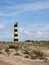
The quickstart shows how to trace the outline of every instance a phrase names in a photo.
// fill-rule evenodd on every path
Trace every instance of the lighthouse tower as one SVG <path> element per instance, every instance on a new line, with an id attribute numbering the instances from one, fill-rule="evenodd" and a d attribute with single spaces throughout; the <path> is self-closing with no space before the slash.
<path id="1" fill-rule="evenodd" d="M 14 42 L 18 42 L 18 23 L 17 23 L 15 24 L 14 25 Z"/>

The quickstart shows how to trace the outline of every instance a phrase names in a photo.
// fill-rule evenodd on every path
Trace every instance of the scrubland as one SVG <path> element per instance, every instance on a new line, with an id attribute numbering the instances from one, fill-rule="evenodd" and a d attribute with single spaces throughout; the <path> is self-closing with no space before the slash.
<path id="1" fill-rule="evenodd" d="M 39 63 L 39 65 L 42 65 L 43 64 L 43 65 L 49 65 L 49 41 L 26 41 L 26 42 L 17 42 L 17 43 L 14 43 L 14 42 L 0 42 L 0 58 L 1 58 L 0 61 L 1 64 L 0 65 L 6 65 L 6 64 L 4 64 L 4 62 L 9 61 L 8 63 L 10 63 L 10 61 L 13 63 L 7 65 L 23 65 L 24 62 L 24 65 L 38 65 L 38 63 Z M 27 62 L 26 61 L 28 61 L 30 64 L 27 64 Z M 20 62 L 20 64 L 18 63 L 16 64 L 16 62 Z M 38 61 L 38 63 L 35 62 L 35 61 Z M 3 59 L 4 59 L 4 62 L 3 62 Z M 9 59 L 12 59 L 9 61 Z M 14 62 L 12 62 L 13 60 Z M 1 62 L 3 62 L 3 64 Z M 13 64 L 15 62 L 15 64 Z M 32 64 L 35 63 L 35 64 Z M 7 60 L 5 61 L 5 60 Z M 43 61 L 41 62 L 41 61 Z M 42 62 L 44 62 L 42 63 Z M 2 60 L 1 59 L 2 59 Z M 23 60 L 22 59 L 23 59 Z M 16 62 L 15 62 L 16 61 Z M 34 62 L 33 62 L 34 61 Z M 33 63 L 32 63 L 33 62 Z M 39 62 L 40 62 L 40 63 Z"/>

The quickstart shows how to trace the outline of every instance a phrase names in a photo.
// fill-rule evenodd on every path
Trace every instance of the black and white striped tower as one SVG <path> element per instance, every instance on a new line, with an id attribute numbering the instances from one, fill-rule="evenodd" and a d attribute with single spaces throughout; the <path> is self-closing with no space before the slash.
<path id="1" fill-rule="evenodd" d="M 14 25 L 14 42 L 18 42 L 18 23 L 17 23 L 15 24 Z"/>

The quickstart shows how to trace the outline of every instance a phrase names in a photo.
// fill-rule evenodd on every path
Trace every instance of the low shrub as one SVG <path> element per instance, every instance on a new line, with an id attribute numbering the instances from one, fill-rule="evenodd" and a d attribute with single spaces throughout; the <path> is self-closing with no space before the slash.
<path id="1" fill-rule="evenodd" d="M 29 55 L 25 55 L 25 58 L 29 58 Z"/>
<path id="2" fill-rule="evenodd" d="M 28 54 L 30 53 L 26 50 L 22 53 L 24 54 Z"/>
<path id="3" fill-rule="evenodd" d="M 12 45 L 10 45 L 9 48 L 12 49 L 18 49 L 18 46 Z"/>
<path id="4" fill-rule="evenodd" d="M 4 52 L 9 52 L 9 48 L 8 48 L 4 50 L 6 51 Z"/>
<path id="5" fill-rule="evenodd" d="M 1 52 L 0 50 L 0 54 L 4 54 Z"/>
<path id="6" fill-rule="evenodd" d="M 30 56 L 31 56 L 31 59 L 35 59 L 40 58 L 38 59 L 43 59 L 43 54 L 44 56 L 43 52 L 34 50 Z"/>
<path id="7" fill-rule="evenodd" d="M 13 54 L 16 56 L 20 56 L 20 54 L 18 53 Z"/>
<path id="8" fill-rule="evenodd" d="M 30 55 L 31 59 L 37 59 L 37 56 L 34 54 L 32 54 Z"/>
<path id="9" fill-rule="evenodd" d="M 8 57 L 10 54 L 9 48 L 8 48 L 4 51 L 7 52 Z"/>

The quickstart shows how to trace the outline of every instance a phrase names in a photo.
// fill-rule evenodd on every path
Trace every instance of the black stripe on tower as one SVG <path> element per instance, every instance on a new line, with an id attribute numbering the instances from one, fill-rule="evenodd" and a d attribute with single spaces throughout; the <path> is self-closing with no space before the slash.
<path id="1" fill-rule="evenodd" d="M 18 39 L 14 39 L 14 41 L 18 41 Z"/>
<path id="2" fill-rule="evenodd" d="M 18 34 L 14 34 L 14 36 L 18 36 Z"/>
<path id="3" fill-rule="evenodd" d="M 15 32 L 19 31 L 17 30 L 19 29 L 14 29 Z"/>

